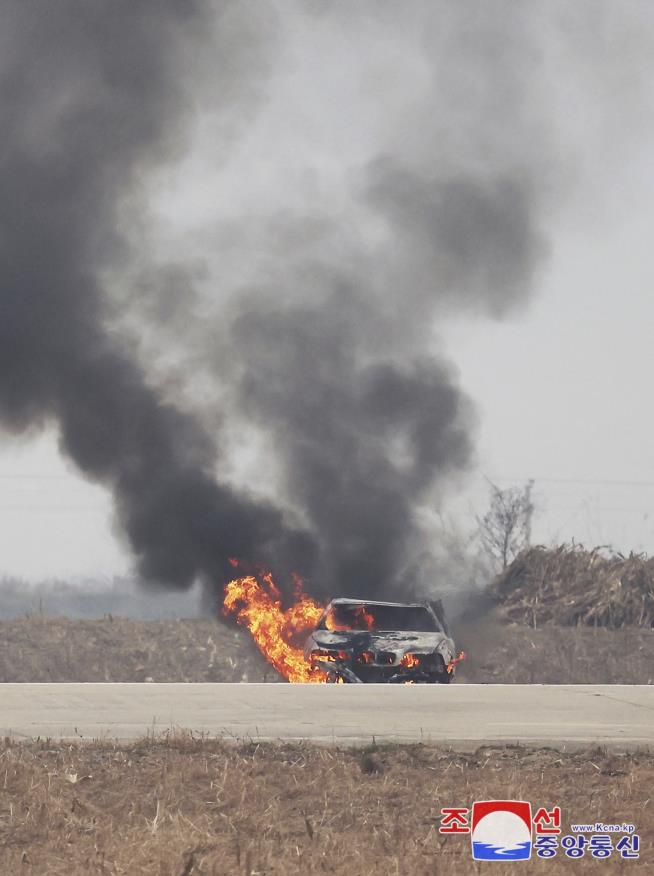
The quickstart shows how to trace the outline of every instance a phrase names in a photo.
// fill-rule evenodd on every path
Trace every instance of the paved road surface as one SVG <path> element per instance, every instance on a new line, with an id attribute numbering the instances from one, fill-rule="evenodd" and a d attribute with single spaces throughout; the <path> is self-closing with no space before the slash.
<path id="1" fill-rule="evenodd" d="M 592 742 L 622 750 L 654 745 L 654 686 L 622 686 L 460 685 L 440 686 L 233 684 L 95 684 L 14 684 L 0 684 L 0 735 L 21 738 L 41 736 L 61 739 L 106 737 L 127 740 L 175 728 L 253 739 L 305 739 L 343 744 L 377 741 L 430 741 L 468 748 L 491 742 L 576 746 Z"/>

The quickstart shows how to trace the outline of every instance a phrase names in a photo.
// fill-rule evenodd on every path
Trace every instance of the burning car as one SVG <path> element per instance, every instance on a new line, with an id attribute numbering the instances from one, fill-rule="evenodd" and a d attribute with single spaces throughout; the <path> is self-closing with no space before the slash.
<path id="1" fill-rule="evenodd" d="M 453 676 L 455 664 L 466 655 L 455 656 L 455 645 L 449 634 L 440 603 L 397 603 L 341 598 L 335 598 L 327 605 L 315 628 L 306 641 L 304 654 L 311 667 L 326 672 L 328 682 L 336 683 L 449 683 Z"/>

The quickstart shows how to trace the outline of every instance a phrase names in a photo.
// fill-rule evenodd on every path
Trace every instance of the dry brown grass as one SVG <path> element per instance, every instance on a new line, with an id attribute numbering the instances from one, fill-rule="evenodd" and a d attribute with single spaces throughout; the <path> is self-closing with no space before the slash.
<path id="1" fill-rule="evenodd" d="M 633 626 L 652 629 L 654 625 L 654 557 L 632 553 L 628 557 L 599 548 L 588 550 L 578 544 L 564 544 L 554 548 L 535 546 L 524 550 L 488 587 L 487 592 L 501 607 L 503 613 L 509 619 L 535 627 L 548 623 L 570 626 L 584 625 L 617 628 Z"/>
<path id="2" fill-rule="evenodd" d="M 252 646 L 246 633 L 209 620 L 149 621 L 114 619 L 73 621 L 36 616 L 0 623 L 0 682 L 133 681 L 279 681 L 278 677 Z M 617 630 L 547 626 L 536 630 L 520 625 L 506 625 L 491 614 L 479 622 L 454 627 L 457 644 L 468 651 L 469 658 L 460 668 L 456 679 L 461 682 L 548 683 L 654 683 L 654 630 L 629 628 Z"/>
<path id="3" fill-rule="evenodd" d="M 137 682 L 149 680 L 157 682 L 230 682 L 279 680 L 277 675 L 252 645 L 246 633 L 214 621 L 194 620 L 141 621 L 107 617 L 99 620 L 72 620 L 33 615 L 21 619 L 0 621 L 0 682 Z"/>
<path id="4" fill-rule="evenodd" d="M 654 630 L 630 627 L 615 629 L 582 627 L 560 627 L 549 625 L 540 629 L 531 629 L 523 625 L 502 623 L 496 616 L 490 615 L 478 622 L 459 626 L 457 633 L 457 645 L 466 649 L 469 658 L 458 667 L 457 682 L 494 683 L 592 684 L 654 684 Z"/>
<path id="5" fill-rule="evenodd" d="M 381 876 L 479 873 L 479 866 L 471 862 L 468 837 L 442 837 L 437 830 L 440 806 L 468 805 L 475 799 L 525 798 L 535 804 L 561 804 L 564 830 L 572 822 L 626 821 L 635 823 L 641 836 L 641 861 L 573 861 L 561 856 L 549 861 L 533 860 L 527 872 L 566 873 L 599 869 L 606 873 L 651 867 L 654 820 L 650 799 L 654 775 L 654 754 L 608 755 L 600 750 L 570 754 L 546 750 L 483 747 L 473 754 L 458 754 L 427 746 L 394 746 L 361 752 L 299 745 L 252 744 L 235 747 L 219 741 L 181 737 L 129 745 L 0 744 L 0 873 L 78 876 L 89 874 L 156 874 L 160 876 L 195 876 L 223 874 L 308 876 L 320 873 Z M 516 865 L 493 864 L 496 876 L 513 873 Z"/>

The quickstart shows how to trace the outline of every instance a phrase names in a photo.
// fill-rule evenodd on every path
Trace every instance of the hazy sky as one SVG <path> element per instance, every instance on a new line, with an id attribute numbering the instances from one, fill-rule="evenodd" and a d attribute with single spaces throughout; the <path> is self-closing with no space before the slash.
<path id="1" fill-rule="evenodd" d="M 526 51 L 535 53 L 528 96 L 544 105 L 527 108 L 515 147 L 518 152 L 525 137 L 542 138 L 543 142 L 523 144 L 543 166 L 542 225 L 548 248 L 526 302 L 497 320 L 472 310 L 441 314 L 434 329 L 434 349 L 445 350 L 459 372 L 460 384 L 477 406 L 476 457 L 469 474 L 441 498 L 440 510 L 466 528 L 486 501 L 485 475 L 504 486 L 532 477 L 536 482 L 536 539 L 611 544 L 620 550 L 654 550 L 654 460 L 651 445 L 654 422 L 649 391 L 654 362 L 652 349 L 654 258 L 651 235 L 654 212 L 654 95 L 650 66 L 654 43 L 654 8 L 644 2 L 581 4 L 568 21 L 565 3 L 525 3 Z M 210 61 L 196 92 L 198 113 L 185 158 L 175 168 L 159 174 L 153 184 L 147 241 L 156 255 L 170 251 L 198 265 L 199 313 L 239 279 L 249 262 L 265 265 L 270 238 L 260 230 L 260 218 L 278 212 L 281 218 L 318 201 L 324 214 L 352 222 L 357 214 L 345 207 L 354 169 L 373 155 L 378 140 L 418 156 L 424 145 L 419 120 L 430 126 L 427 78 L 448 75 L 436 65 L 435 75 L 426 60 L 440 51 L 439 23 L 424 4 L 413 2 L 402 26 L 371 3 L 349 24 L 331 3 L 326 14 L 302 15 L 295 4 L 279 2 L 270 17 L 270 56 L 255 83 L 243 118 L 226 117 L 214 108 Z M 112 500 L 104 488 L 86 483 L 58 453 L 56 426 L 26 435 L 5 437 L 0 448 L 0 571 L 30 578 L 122 572 L 129 568 L 130 557 L 112 523 Z M 231 435 L 233 477 L 265 481 L 266 437 L 259 435 L 240 446 Z M 173 331 L 169 363 L 162 357 L 159 374 L 182 383 L 190 396 L 203 397 L 206 373 L 199 364 L 195 382 L 187 350 L 180 373 Z M 460 118 L 449 116 L 452 140 L 478 137 L 484 148 L 511 149 L 510 129 L 498 141 L 472 124 L 464 102 Z M 166 333 L 143 339 L 144 350 L 165 348 Z M 499 118 L 514 95 L 496 93 Z M 482 65 L 471 67 L 471 77 L 484 75 Z M 460 3 L 470 14 L 481 6 Z"/>

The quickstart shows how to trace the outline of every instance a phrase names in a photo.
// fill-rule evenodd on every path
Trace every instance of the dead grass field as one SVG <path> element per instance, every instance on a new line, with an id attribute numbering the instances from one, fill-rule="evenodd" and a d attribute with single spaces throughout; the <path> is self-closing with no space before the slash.
<path id="1" fill-rule="evenodd" d="M 468 652 L 468 659 L 461 665 L 457 675 L 457 682 L 494 683 L 597 684 L 654 684 L 654 630 L 635 627 L 616 629 L 584 627 L 566 627 L 549 625 L 536 629 L 516 624 L 503 624 L 492 615 L 474 624 L 460 626 L 456 636 L 457 644 Z"/>
<path id="2" fill-rule="evenodd" d="M 171 681 L 279 681 L 279 677 L 264 661 L 243 631 L 207 620 L 139 621 L 122 619 L 82 620 L 73 621 L 36 615 L 17 620 L 0 621 L 0 682 Z M 470 654 L 457 673 L 458 682 L 553 683 L 654 683 L 654 630 L 641 628 L 603 629 L 547 626 L 536 630 L 517 624 L 503 624 L 491 615 L 474 624 L 461 625 L 453 630 L 458 644 Z"/>
<path id="3" fill-rule="evenodd" d="M 72 620 L 34 615 L 20 619 L 0 621 L 0 682 L 140 682 L 144 681 L 207 682 L 279 681 L 277 674 L 253 646 L 244 632 L 214 621 L 190 620 L 142 621 L 108 617 L 98 620 Z"/>
<path id="4" fill-rule="evenodd" d="M 570 861 L 562 852 L 552 860 L 533 860 L 524 872 L 562 873 L 599 871 L 606 873 L 652 870 L 654 754 L 608 755 L 600 750 L 569 754 L 546 750 L 483 747 L 473 754 L 458 754 L 427 746 L 391 746 L 369 751 L 340 750 L 302 745 L 229 745 L 223 742 L 180 737 L 119 747 L 114 745 L 0 744 L 0 873 L 84 876 L 88 874 L 180 876 L 239 874 L 246 876 L 333 874 L 389 876 L 480 873 L 482 865 L 471 862 L 468 837 L 438 835 L 440 806 L 468 805 L 475 799 L 527 799 L 534 805 L 561 805 L 564 832 L 571 822 L 634 822 L 641 837 L 641 861 L 615 859 Z M 513 873 L 517 865 L 492 864 L 495 876 Z"/>

